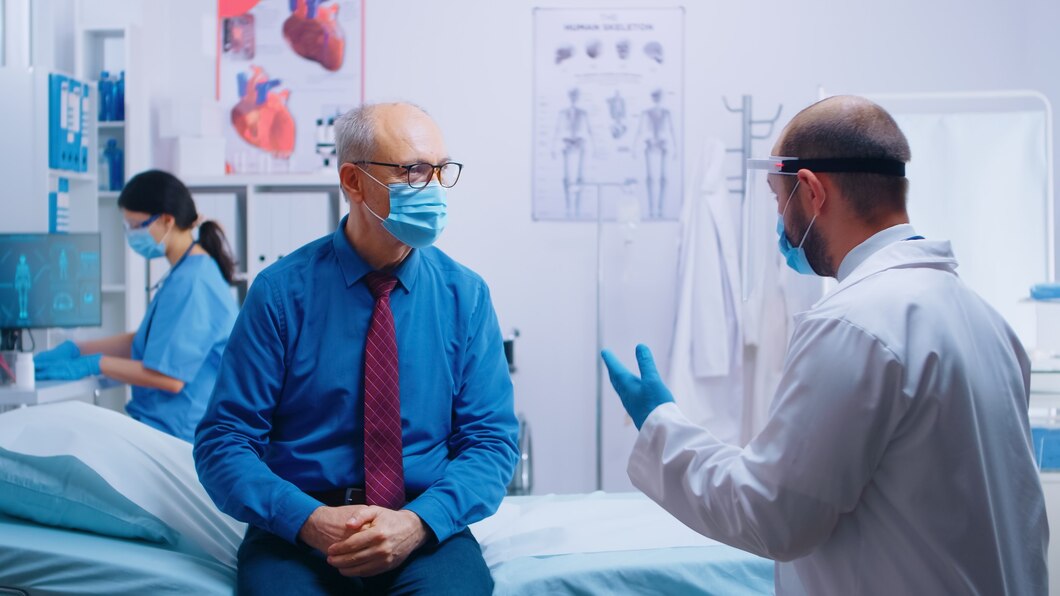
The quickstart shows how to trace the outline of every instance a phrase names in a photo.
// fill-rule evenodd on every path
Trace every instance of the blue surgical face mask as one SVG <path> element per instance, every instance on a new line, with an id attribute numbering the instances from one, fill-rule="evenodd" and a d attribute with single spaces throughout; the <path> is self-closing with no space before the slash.
<path id="1" fill-rule="evenodd" d="M 389 216 L 385 220 L 365 205 L 369 212 L 382 222 L 384 228 L 399 241 L 414 248 L 425 248 L 433 244 L 445 228 L 447 221 L 447 206 L 446 189 L 435 181 L 420 189 L 414 189 L 404 182 L 385 185 L 362 169 L 372 180 L 388 188 L 390 204 Z"/>
<path id="2" fill-rule="evenodd" d="M 126 229 L 126 235 L 129 246 L 133 251 L 147 259 L 151 260 L 165 255 L 165 235 L 161 241 L 155 241 L 149 230 L 150 224 L 159 217 L 154 216 L 139 227 Z"/>
<path id="3" fill-rule="evenodd" d="M 799 184 L 798 180 L 788 198 L 783 213 L 778 216 L 777 227 L 779 249 L 785 259 L 788 266 L 800 274 L 817 275 L 808 261 L 803 245 L 816 219 L 816 213 L 812 218 L 798 246 L 792 246 L 786 235 L 784 224 L 784 218 Z"/>

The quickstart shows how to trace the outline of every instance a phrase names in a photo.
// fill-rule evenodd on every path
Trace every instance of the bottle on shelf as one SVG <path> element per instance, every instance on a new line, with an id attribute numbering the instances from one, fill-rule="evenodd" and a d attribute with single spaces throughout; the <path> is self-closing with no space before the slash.
<path id="1" fill-rule="evenodd" d="M 110 191 L 111 180 L 110 175 L 110 159 L 105 149 L 100 151 L 99 151 L 97 176 L 98 188 L 101 191 Z"/>
<path id="2" fill-rule="evenodd" d="M 115 88 L 116 89 L 113 103 L 114 109 L 114 120 L 124 121 L 125 117 L 125 75 L 124 70 L 120 71 L 120 75 Z"/>
<path id="3" fill-rule="evenodd" d="M 105 158 L 108 163 L 107 167 L 108 173 L 110 191 L 119 191 L 122 189 L 124 177 L 123 150 L 118 145 L 116 139 L 108 139 L 106 146 L 103 152 Z"/>
<path id="4" fill-rule="evenodd" d="M 103 70 L 100 75 L 100 79 L 98 84 L 99 96 L 99 114 L 98 119 L 100 122 L 113 120 L 112 115 L 114 111 L 114 101 L 115 97 L 114 88 L 114 83 L 111 79 L 109 71 Z"/>

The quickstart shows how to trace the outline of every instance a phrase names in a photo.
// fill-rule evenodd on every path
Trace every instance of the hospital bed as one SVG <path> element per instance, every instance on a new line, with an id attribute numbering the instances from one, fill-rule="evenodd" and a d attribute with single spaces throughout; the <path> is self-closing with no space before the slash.
<path id="1" fill-rule="evenodd" d="M 663 515 L 650 510 L 653 505 L 639 494 L 508 497 L 497 517 L 472 528 L 480 536 L 497 595 L 572 594 L 683 594 L 756 595 L 773 593 L 773 562 L 700 538 L 676 535 Z M 164 594 L 228 595 L 234 592 L 235 570 L 189 545 L 168 546 L 45 526 L 0 514 L 0 588 L 32 595 L 50 595 L 84 593 L 120 595 Z M 661 519 L 666 529 L 646 532 L 645 525 Z M 546 518 L 562 522 L 540 523 Z"/>
<path id="2" fill-rule="evenodd" d="M 0 594 L 232 594 L 235 580 L 235 554 L 244 526 L 217 511 L 196 478 L 189 445 L 117 414 L 83 403 L 43 405 L 0 415 L 0 513 L 0 546 Z M 495 595 L 566 594 L 773 594 L 773 563 L 692 533 L 640 493 L 611 494 L 594 493 L 585 495 L 507 496 L 495 515 L 472 526 L 495 582 Z M 33 487 L 33 500 L 52 498 L 61 509 L 103 511 L 126 520 L 116 535 L 107 523 L 95 533 L 68 528 L 78 526 L 72 513 L 57 521 L 24 508 L 36 522 L 12 515 L 26 499 L 25 487 Z M 23 490 L 20 502 L 12 503 L 19 490 Z"/>

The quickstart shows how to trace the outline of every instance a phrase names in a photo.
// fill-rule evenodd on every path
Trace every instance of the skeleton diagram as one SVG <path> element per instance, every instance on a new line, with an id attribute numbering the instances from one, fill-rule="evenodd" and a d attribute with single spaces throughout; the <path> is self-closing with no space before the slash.
<path id="1" fill-rule="evenodd" d="M 676 159 L 676 139 L 670 110 L 662 106 L 663 90 L 654 90 L 651 95 L 653 106 L 641 112 L 633 147 L 634 157 L 643 139 L 644 156 L 646 172 L 645 184 L 649 203 L 649 218 L 655 219 L 663 217 L 667 179 L 666 168 L 667 158 Z"/>
<path id="2" fill-rule="evenodd" d="M 18 264 L 16 266 L 14 285 L 18 297 L 19 319 L 24 320 L 28 319 L 28 293 L 31 287 L 32 280 L 29 267 L 25 255 L 20 255 Z"/>
<path id="3" fill-rule="evenodd" d="M 608 105 L 610 115 L 612 119 L 610 131 L 613 138 L 617 139 L 623 136 L 628 129 L 625 123 L 626 109 L 625 99 L 620 95 L 619 91 L 616 90 L 614 95 L 610 97 L 606 100 Z"/>
<path id="4" fill-rule="evenodd" d="M 580 93 L 577 88 L 572 88 L 568 93 L 570 106 L 561 110 L 558 115 L 553 142 L 553 158 L 558 157 L 556 148 L 561 147 L 560 151 L 563 159 L 563 182 L 565 203 L 567 216 L 580 216 L 580 207 L 585 157 L 588 149 L 586 141 L 595 143 L 592 133 L 587 112 L 577 105 Z"/>

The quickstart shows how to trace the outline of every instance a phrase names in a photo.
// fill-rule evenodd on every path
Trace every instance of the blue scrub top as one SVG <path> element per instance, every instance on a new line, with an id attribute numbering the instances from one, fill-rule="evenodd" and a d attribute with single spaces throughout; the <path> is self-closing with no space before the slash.
<path id="1" fill-rule="evenodd" d="M 142 361 L 144 367 L 184 382 L 184 388 L 177 394 L 153 388 L 133 386 L 131 402 L 125 407 L 130 417 L 191 443 L 195 429 L 204 412 L 214 386 L 223 352 L 238 312 L 237 304 L 215 261 L 208 255 L 188 255 L 169 275 L 150 303 L 143 321 L 133 339 L 131 354 L 133 359 Z"/>

